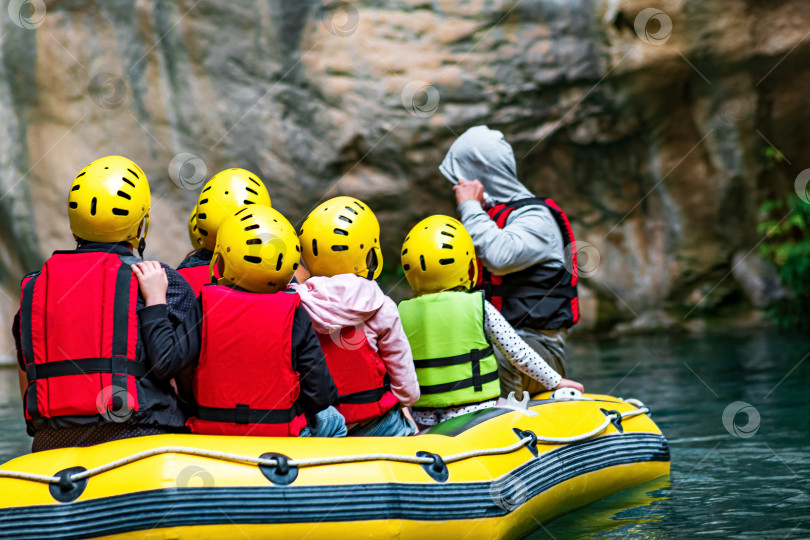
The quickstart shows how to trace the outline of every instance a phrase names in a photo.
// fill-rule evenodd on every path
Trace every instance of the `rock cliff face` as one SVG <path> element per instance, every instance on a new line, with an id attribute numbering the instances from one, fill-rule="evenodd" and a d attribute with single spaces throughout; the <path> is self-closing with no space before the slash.
<path id="1" fill-rule="evenodd" d="M 583 283 L 584 327 L 607 328 L 621 321 L 660 324 L 688 321 L 726 306 L 750 305 L 731 271 L 734 254 L 744 257 L 759 241 L 754 225 L 760 201 L 792 191 L 794 178 L 810 161 L 806 144 L 810 4 L 801 0 L 729 0 L 725 2 L 606 0 L 453 0 L 212 2 L 214 1 L 8 1 L 4 7 L 0 53 L 0 190 L 0 280 L 0 320 L 9 326 L 21 274 L 36 268 L 50 250 L 72 246 L 64 202 L 73 175 L 90 160 L 113 152 L 131 157 L 146 170 L 154 190 L 149 255 L 176 264 L 188 249 L 184 222 L 203 178 L 232 165 L 254 170 L 266 181 L 275 206 L 297 223 L 320 199 L 347 193 L 366 199 L 380 215 L 387 263 L 393 270 L 405 229 L 426 214 L 454 212 L 451 191 L 435 168 L 458 133 L 477 123 L 500 129 L 514 146 L 522 181 L 538 193 L 553 196 L 571 215 L 589 267 Z M 4 351 L 12 347 L 5 332 L 0 341 Z"/>

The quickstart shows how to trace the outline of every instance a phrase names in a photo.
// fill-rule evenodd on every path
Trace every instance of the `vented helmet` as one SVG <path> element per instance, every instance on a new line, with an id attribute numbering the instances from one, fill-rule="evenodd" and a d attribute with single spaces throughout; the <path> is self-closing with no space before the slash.
<path id="1" fill-rule="evenodd" d="M 203 188 L 197 201 L 197 224 L 198 230 L 203 240 L 203 247 L 211 251 L 215 249 L 216 243 L 217 231 L 225 219 L 244 206 L 254 204 L 270 206 L 271 200 L 266 188 L 258 176 L 244 169 L 232 168 L 220 172 L 210 179 Z"/>
<path id="2" fill-rule="evenodd" d="M 356 198 L 345 196 L 339 196 L 322 203 L 308 215 L 299 232 L 304 263 L 312 275 L 329 277 L 340 274 L 353 274 L 370 279 L 377 279 L 382 269 L 382 255 L 379 242 L 380 228 L 377 218 L 368 206 Z"/>
<path id="3" fill-rule="evenodd" d="M 203 242 L 202 237 L 199 232 L 197 224 L 197 210 L 196 205 L 192 210 L 189 216 L 188 223 L 188 228 L 189 238 L 192 245 L 195 250 L 203 248 Z"/>
<path id="4" fill-rule="evenodd" d="M 243 208 L 224 220 L 219 229 L 217 240 L 209 270 L 213 280 L 217 264 L 221 261 L 220 269 L 222 277 L 218 279 L 218 283 L 235 285 L 252 292 L 261 293 L 273 293 L 284 289 L 289 283 L 300 261 L 300 248 L 298 238 L 293 227 L 286 218 L 277 211 L 265 205 L 250 205 Z"/>
<path id="5" fill-rule="evenodd" d="M 149 184 L 145 174 L 139 166 L 129 159 L 119 156 L 106 156 L 92 162 L 81 170 L 72 183 L 68 199 L 68 213 L 71 230 L 76 237 L 89 241 L 111 243 L 127 241 L 136 249 L 140 248 L 148 232 L 151 201 Z"/>
<path id="6" fill-rule="evenodd" d="M 478 269 L 475 258 L 475 250 L 471 237 L 459 220 L 443 215 L 433 215 L 419 222 L 408 234 L 402 246 L 401 260 L 406 278 L 413 289 L 420 294 L 437 292 L 461 287 L 468 290 L 477 280 Z"/>

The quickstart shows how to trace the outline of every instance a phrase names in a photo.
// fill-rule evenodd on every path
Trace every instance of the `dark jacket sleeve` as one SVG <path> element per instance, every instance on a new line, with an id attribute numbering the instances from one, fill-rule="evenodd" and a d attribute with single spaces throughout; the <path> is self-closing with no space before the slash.
<path id="1" fill-rule="evenodd" d="M 25 367 L 23 358 L 22 353 L 21 344 L 20 321 L 20 314 L 19 309 L 14 318 L 12 328 L 12 332 L 14 339 L 18 364 L 21 370 L 25 371 Z"/>
<path id="2" fill-rule="evenodd" d="M 146 354 L 149 373 L 157 379 L 164 380 L 170 379 L 188 367 L 195 365 L 199 357 L 201 345 L 202 321 L 202 307 L 200 301 L 194 301 L 181 323 L 175 328 L 169 318 L 169 313 L 166 305 L 162 304 L 143 308 L 138 311 L 142 343 Z"/>
<path id="3" fill-rule="evenodd" d="M 168 282 L 167 295 L 167 308 L 169 319 L 176 328 L 185 318 L 187 313 L 192 309 L 196 302 L 196 297 L 191 287 L 182 275 L 174 269 L 165 264 L 161 263 L 166 272 Z"/>
<path id="4" fill-rule="evenodd" d="M 299 374 L 301 394 L 299 399 L 305 413 L 310 417 L 332 405 L 336 405 L 338 396 L 336 387 L 327 367 L 326 361 L 316 334 L 312 326 L 310 317 L 300 305 L 294 315 L 292 338 L 292 366 Z"/>

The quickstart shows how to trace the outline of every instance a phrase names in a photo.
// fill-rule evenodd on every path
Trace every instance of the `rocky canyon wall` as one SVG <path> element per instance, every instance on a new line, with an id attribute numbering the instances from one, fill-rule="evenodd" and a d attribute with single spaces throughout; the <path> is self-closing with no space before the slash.
<path id="1" fill-rule="evenodd" d="M 381 218 L 386 265 L 393 270 L 406 228 L 427 214 L 455 212 L 450 188 L 436 168 L 453 139 L 471 125 L 484 124 L 502 130 L 513 145 L 522 180 L 531 190 L 554 197 L 571 215 L 586 267 L 583 282 L 583 328 L 599 328 L 692 324 L 727 308 L 743 314 L 762 301 L 768 270 L 756 261 L 756 217 L 761 201 L 791 193 L 797 173 L 810 165 L 805 90 L 810 82 L 810 4 L 801 0 L 753 1 L 522 0 L 264 1 L 10 1 L 3 3 L 0 51 L 0 192 L 0 323 L 10 327 L 20 277 L 55 249 L 72 246 L 66 215 L 66 191 L 77 171 L 94 158 L 113 153 L 131 157 L 146 171 L 154 192 L 148 255 L 176 265 L 189 249 L 184 223 L 203 179 L 231 165 L 251 169 L 265 179 L 275 206 L 296 223 L 323 198 L 347 193 L 367 200 Z M 0 345 L 7 354 L 14 350 L 6 331 Z M 400 282 L 393 294 L 407 294 Z"/>

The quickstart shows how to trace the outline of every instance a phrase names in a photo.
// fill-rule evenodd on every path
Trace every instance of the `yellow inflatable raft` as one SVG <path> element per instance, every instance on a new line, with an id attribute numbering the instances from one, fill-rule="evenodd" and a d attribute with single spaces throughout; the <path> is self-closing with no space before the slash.
<path id="1" fill-rule="evenodd" d="M 559 515 L 637 484 L 669 474 L 669 445 L 640 402 L 593 394 L 564 401 L 543 394 L 530 401 L 469 414 L 444 423 L 417 437 L 316 439 L 164 435 L 121 440 L 90 447 L 47 451 L 20 457 L 0 466 L 0 538 L 38 539 L 73 538 L 307 538 L 312 540 L 342 538 L 519 538 Z"/>

